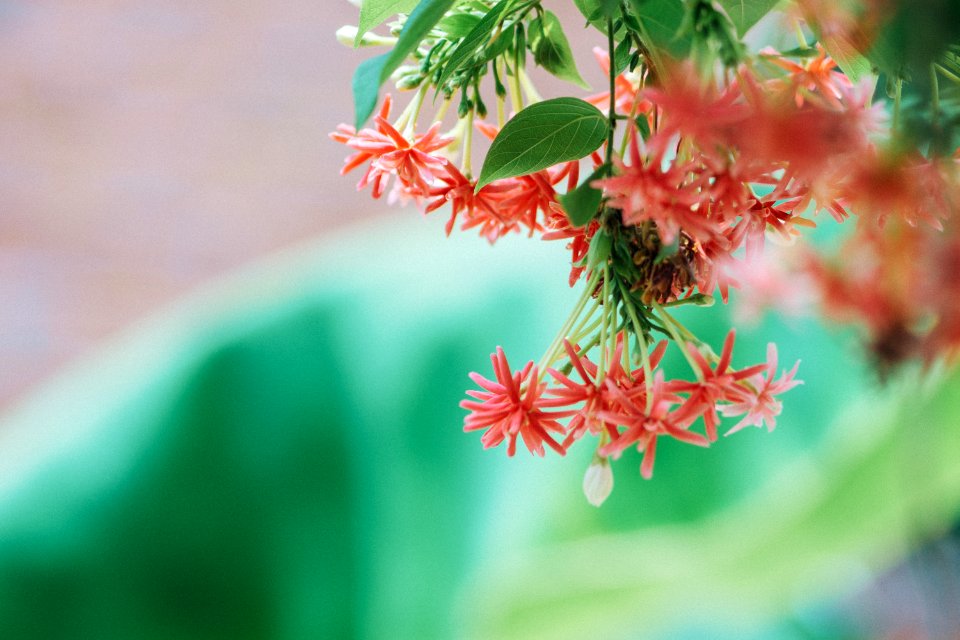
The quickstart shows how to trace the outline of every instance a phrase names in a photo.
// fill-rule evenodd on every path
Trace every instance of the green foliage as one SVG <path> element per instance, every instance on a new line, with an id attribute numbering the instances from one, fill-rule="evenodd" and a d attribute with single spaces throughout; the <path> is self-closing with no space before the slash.
<path id="1" fill-rule="evenodd" d="M 717 0 L 731 19 L 741 37 L 753 26 L 776 6 L 780 0 Z"/>
<path id="2" fill-rule="evenodd" d="M 893 16 L 885 25 L 865 56 L 882 72 L 910 81 L 925 84 L 928 78 L 927 71 L 929 65 L 941 58 L 951 44 L 960 44 L 960 3 L 955 0 L 924 0 L 908 2 L 901 0 L 891 12 Z"/>
<path id="3" fill-rule="evenodd" d="M 606 16 L 605 12 L 607 8 L 611 3 L 604 0 L 574 0 L 574 3 L 590 24 L 602 32 L 606 34 Z"/>
<path id="4" fill-rule="evenodd" d="M 446 16 L 438 23 L 437 27 L 450 38 L 457 39 L 467 36 L 474 27 L 479 23 L 482 18 L 474 13 L 457 12 Z"/>
<path id="5" fill-rule="evenodd" d="M 597 214 L 602 200 L 602 191 L 591 186 L 591 183 L 609 175 L 609 167 L 605 165 L 595 170 L 592 174 L 577 187 L 568 193 L 558 197 L 572 225 L 582 227 L 589 223 Z"/>
<path id="6" fill-rule="evenodd" d="M 570 82 L 584 88 L 589 88 L 578 71 L 575 62 L 574 57 L 559 20 L 553 12 L 545 11 L 542 16 L 537 18 L 530 23 L 529 34 L 530 47 L 533 52 L 536 63 L 557 77 Z"/>
<path id="7" fill-rule="evenodd" d="M 496 180 L 529 174 L 564 162 L 581 159 L 599 148 L 606 138 L 608 127 L 607 119 L 596 107 L 580 99 L 567 97 L 548 100 L 534 104 L 521 111 L 507 123 L 493 142 L 484 162 L 477 185 L 477 190 Z"/>
<path id="8" fill-rule="evenodd" d="M 447 59 L 437 84 L 438 89 L 444 86 L 458 69 L 464 65 L 474 56 L 479 53 L 482 47 L 488 43 L 505 10 L 511 4 L 513 0 L 500 0 L 483 18 L 479 20 Z M 499 37 L 507 39 L 506 33 Z"/>
<path id="9" fill-rule="evenodd" d="M 408 13 L 417 6 L 418 0 L 365 0 L 361 6 L 357 35 L 353 46 L 358 46 L 364 34 L 376 27 L 392 16 L 401 13 Z"/>
<path id="10" fill-rule="evenodd" d="M 422 42 L 433 28 L 453 5 L 456 0 L 422 0 L 409 16 L 392 52 L 367 60 L 358 67 L 353 80 L 356 123 L 358 128 L 366 122 L 376 107 L 380 87 L 390 76 Z"/>
<path id="11" fill-rule="evenodd" d="M 682 58 L 689 52 L 691 44 L 691 37 L 689 33 L 681 34 L 681 28 L 683 24 L 686 11 L 682 0 L 630 0 L 636 16 L 640 22 L 644 44 L 651 49 L 653 54 L 664 53 L 673 58 Z"/>
<path id="12" fill-rule="evenodd" d="M 605 263 L 610 257 L 613 245 L 613 238 L 602 229 L 599 229 L 592 239 L 590 245 L 586 259 L 588 268 L 593 269 Z"/>

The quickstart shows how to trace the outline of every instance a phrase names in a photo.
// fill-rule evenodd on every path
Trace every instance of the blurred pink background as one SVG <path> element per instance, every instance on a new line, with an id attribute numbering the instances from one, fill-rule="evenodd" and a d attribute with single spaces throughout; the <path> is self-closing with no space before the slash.
<path id="1" fill-rule="evenodd" d="M 326 137 L 338 122 L 352 120 L 351 75 L 367 52 L 354 52 L 336 42 L 335 29 L 357 20 L 357 9 L 345 0 L 231 1 L 88 0 L 84 2 L 0 0 L 0 225 L 0 409 L 63 364 L 200 283 L 270 251 L 326 232 L 387 207 L 354 190 L 357 177 L 337 175 L 346 150 Z M 555 8 L 563 18 L 586 77 L 597 79 L 573 4 Z"/>
<path id="2" fill-rule="evenodd" d="M 340 25 L 356 21 L 357 9 L 343 0 L 291 0 L 284 3 L 164 0 L 60 2 L 0 1 L 0 204 L 0 408 L 63 363 L 198 283 L 271 250 L 326 231 L 378 209 L 378 205 L 354 192 L 354 181 L 336 175 L 344 152 L 326 134 L 351 114 L 350 76 L 361 56 L 338 44 L 333 34 Z"/>

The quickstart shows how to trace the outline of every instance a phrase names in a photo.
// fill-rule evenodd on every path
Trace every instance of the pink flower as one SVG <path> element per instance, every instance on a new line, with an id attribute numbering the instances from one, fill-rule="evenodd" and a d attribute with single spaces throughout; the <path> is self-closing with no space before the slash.
<path id="1" fill-rule="evenodd" d="M 731 134 L 742 126 L 751 113 L 751 106 L 744 102 L 739 86 L 733 83 L 720 92 L 712 81 L 703 81 L 690 64 L 677 65 L 666 74 L 661 87 L 644 89 L 642 95 L 662 110 L 663 116 L 657 136 L 663 145 L 676 135 L 691 139 L 704 152 L 712 155 L 719 149 L 728 148 Z"/>
<path id="2" fill-rule="evenodd" d="M 725 416 L 747 415 L 724 435 L 729 435 L 749 425 L 761 427 L 765 422 L 769 432 L 776 427 L 775 418 L 782 412 L 782 402 L 774 397 L 802 383 L 794 378 L 799 364 L 799 360 L 789 372 L 784 372 L 779 379 L 775 379 L 777 364 L 777 350 L 775 344 L 770 343 L 767 350 L 766 377 L 760 373 L 750 376 L 746 381 L 748 385 L 747 392 L 739 402 L 722 406 L 718 409 Z"/>
<path id="3" fill-rule="evenodd" d="M 573 415 L 576 411 L 556 412 L 550 413 L 543 411 L 544 401 L 541 396 L 546 387 L 545 383 L 538 382 L 538 371 L 531 361 L 519 372 L 512 373 L 503 350 L 498 346 L 496 353 L 491 355 L 496 381 L 491 381 L 474 372 L 470 373 L 471 378 L 484 391 L 468 390 L 467 394 L 476 400 L 463 400 L 459 405 L 471 412 L 464 420 L 464 431 L 487 429 L 481 439 L 485 449 L 495 447 L 506 439 L 508 443 L 507 455 L 514 456 L 516 449 L 516 440 L 519 435 L 530 452 L 540 456 L 544 455 L 544 442 L 562 456 L 566 449 L 551 436 L 550 432 L 563 434 L 566 430 L 556 419 Z"/>
<path id="4" fill-rule="evenodd" d="M 475 181 L 469 180 L 450 162 L 446 161 L 444 168 L 445 172 L 437 176 L 438 184 L 426 192 L 429 201 L 423 213 L 430 213 L 440 208 L 447 203 L 451 203 L 451 215 L 445 226 L 446 235 L 450 234 L 459 215 L 463 212 L 464 218 L 463 230 L 480 225 L 482 235 L 492 243 L 498 238 L 512 230 L 519 229 L 516 221 L 505 220 L 498 211 L 500 203 L 512 186 L 508 184 L 491 183 L 475 193 Z"/>
<path id="5" fill-rule="evenodd" d="M 608 198 L 608 206 L 621 210 L 624 224 L 638 225 L 646 221 L 655 222 L 662 244 L 669 245 L 675 242 L 681 230 L 696 240 L 706 241 L 722 233 L 722 221 L 710 217 L 706 203 L 702 198 L 699 186 L 688 179 L 695 166 L 692 162 L 683 164 L 673 161 L 664 169 L 661 155 L 655 154 L 645 160 L 641 155 L 635 135 L 631 139 L 630 166 L 616 160 L 620 174 L 596 181 L 592 185 L 604 190 Z"/>
<path id="6" fill-rule="evenodd" d="M 842 109 L 841 100 L 853 90 L 853 85 L 849 79 L 837 69 L 837 64 L 825 51 L 821 45 L 817 42 L 818 55 L 803 66 L 782 56 L 772 48 L 768 47 L 760 51 L 761 55 L 774 64 L 789 72 L 786 82 L 778 81 L 774 85 L 792 91 L 797 107 L 803 106 L 805 98 L 809 98 L 813 91 L 833 108 Z"/>
<path id="7" fill-rule="evenodd" d="M 439 135 L 440 123 L 434 123 L 426 133 L 415 137 L 413 142 L 409 141 L 387 121 L 391 104 L 389 95 L 375 120 L 375 128 L 365 128 L 358 132 L 351 126 L 341 124 L 331 138 L 359 151 L 347 159 L 340 173 L 344 174 L 370 160 L 370 165 L 358 184 L 358 189 L 362 189 L 368 184 L 372 184 L 372 194 L 375 199 L 381 197 L 385 190 L 390 175 L 396 175 L 409 195 L 423 195 L 427 193 L 436 173 L 442 170 L 446 161 L 442 158 L 431 154 L 453 142 L 453 138 Z"/>
<path id="8" fill-rule="evenodd" d="M 669 390 L 663 379 L 662 371 L 658 371 L 655 375 L 649 402 L 649 412 L 645 393 L 632 398 L 622 391 L 617 394 L 617 402 L 621 408 L 618 412 L 599 411 L 598 415 L 602 420 L 625 426 L 626 430 L 621 433 L 618 438 L 600 449 L 599 455 L 619 457 L 625 449 L 633 445 L 644 454 L 641 465 L 641 475 L 647 479 L 651 478 L 655 460 L 657 440 L 661 436 L 669 436 L 681 441 L 704 447 L 709 446 L 709 440 L 702 435 L 688 430 L 689 424 L 683 424 L 682 417 L 673 411 L 674 407 L 681 402 L 682 398 Z"/>
<path id="9" fill-rule="evenodd" d="M 615 424 L 604 420 L 600 417 L 601 413 L 609 414 L 618 410 L 618 400 L 622 393 L 632 394 L 636 389 L 643 393 L 646 385 L 643 368 L 629 372 L 622 367 L 623 344 L 624 336 L 622 332 L 617 335 L 617 346 L 613 353 L 608 353 L 609 367 L 602 379 L 598 379 L 598 367 L 584 355 L 577 356 L 577 350 L 565 339 L 564 346 L 570 360 L 583 382 L 577 383 L 555 369 L 548 369 L 548 373 L 560 384 L 559 388 L 548 389 L 546 393 L 557 397 L 544 402 L 544 406 L 557 407 L 584 403 L 568 424 L 568 435 L 562 446 L 567 447 L 588 432 L 599 435 L 603 428 L 613 440 L 619 436 Z M 653 369 L 659 364 L 666 347 L 666 342 L 662 342 L 650 353 L 650 365 Z"/>
<path id="10" fill-rule="evenodd" d="M 739 382 L 761 372 L 766 366 L 759 364 L 737 371 L 730 368 L 735 331 L 731 330 L 726 337 L 719 360 L 715 368 L 711 368 L 701 352 L 692 344 L 687 345 L 690 354 L 700 371 L 700 379 L 694 382 L 672 381 L 668 386 L 672 391 L 689 394 L 688 399 L 676 413 L 678 422 L 693 422 L 699 416 L 703 416 L 707 436 L 711 442 L 717 440 L 717 428 L 720 423 L 720 417 L 717 412 L 718 403 L 723 402 L 735 403 L 747 401 L 749 397 L 745 389 Z"/>
<path id="11" fill-rule="evenodd" d="M 600 226 L 598 220 L 593 220 L 583 227 L 575 227 L 571 224 L 567 215 L 558 203 L 553 203 L 545 224 L 547 230 L 542 236 L 542 240 L 553 240 L 570 239 L 567 247 L 571 252 L 571 269 L 568 280 L 569 286 L 573 287 L 586 268 L 582 263 L 589 250 L 590 241 Z"/>

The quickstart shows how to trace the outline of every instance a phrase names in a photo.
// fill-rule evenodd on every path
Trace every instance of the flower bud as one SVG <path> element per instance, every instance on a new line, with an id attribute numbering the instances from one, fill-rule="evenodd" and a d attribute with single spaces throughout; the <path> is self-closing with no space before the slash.
<path id="1" fill-rule="evenodd" d="M 359 29 L 355 26 L 349 25 L 344 25 L 336 31 L 336 38 L 342 45 L 353 47 Z"/>
<path id="2" fill-rule="evenodd" d="M 594 506 L 599 507 L 605 501 L 612 491 L 614 480 L 612 470 L 608 458 L 602 458 L 594 457 L 584 476 L 583 485 L 583 490 L 588 502 Z"/>

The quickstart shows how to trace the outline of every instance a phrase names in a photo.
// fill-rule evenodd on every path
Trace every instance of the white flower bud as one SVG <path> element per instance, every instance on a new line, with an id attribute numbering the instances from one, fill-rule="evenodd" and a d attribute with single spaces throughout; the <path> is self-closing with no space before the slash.
<path id="1" fill-rule="evenodd" d="M 605 501 L 612 491 L 614 482 L 613 473 L 608 459 L 595 457 L 586 471 L 583 482 L 583 490 L 588 502 L 594 506 L 598 507 Z"/>
<path id="2" fill-rule="evenodd" d="M 338 29 L 336 33 L 336 39 L 342 44 L 353 48 L 358 31 L 358 27 L 350 25 L 345 25 Z"/>

